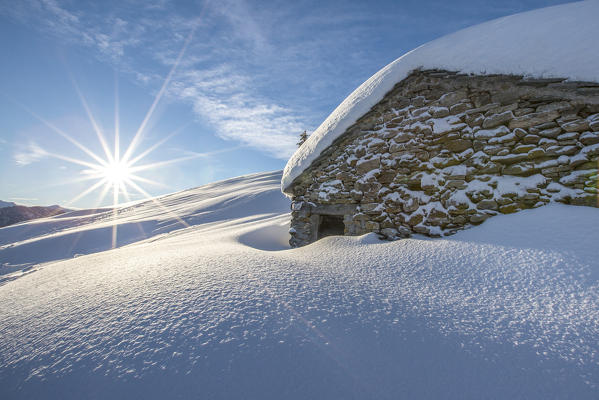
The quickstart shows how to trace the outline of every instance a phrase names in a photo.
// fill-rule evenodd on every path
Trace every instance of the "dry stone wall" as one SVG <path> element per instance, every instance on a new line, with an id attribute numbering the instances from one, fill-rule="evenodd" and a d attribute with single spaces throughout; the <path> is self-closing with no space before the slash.
<path id="1" fill-rule="evenodd" d="M 597 161 L 599 153 L 599 84 L 567 81 L 560 79 L 526 79 L 516 76 L 475 76 L 435 70 L 416 71 L 401 82 L 330 147 L 293 184 L 291 244 L 296 247 L 316 240 L 320 214 L 343 215 L 346 236 L 375 232 L 389 239 L 407 237 L 414 233 L 436 236 L 447 235 L 501 213 L 506 214 L 541 206 L 553 201 L 576 205 L 597 206 Z"/>

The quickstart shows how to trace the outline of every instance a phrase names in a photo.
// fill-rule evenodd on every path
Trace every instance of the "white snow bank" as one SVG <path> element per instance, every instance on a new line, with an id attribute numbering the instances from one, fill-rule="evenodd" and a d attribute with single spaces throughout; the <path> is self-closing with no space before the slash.
<path id="1" fill-rule="evenodd" d="M 328 147 L 353 124 L 383 98 L 386 93 L 415 69 L 441 69 L 476 74 L 514 74 L 539 78 L 562 77 L 574 80 L 599 82 L 599 52 L 596 47 L 599 36 L 599 1 L 591 0 L 535 10 L 498 19 L 458 31 L 423 45 L 402 56 L 379 71 L 360 86 L 339 105 L 292 156 L 286 165 L 281 183 L 281 189 L 285 192 L 292 182 Z"/>
<path id="2" fill-rule="evenodd" d="M 247 232 L 243 232 L 237 239 L 239 242 L 247 246 L 262 250 L 271 251 L 290 249 L 289 218 L 289 214 L 282 215 L 262 220 L 255 226 L 252 226 Z"/>

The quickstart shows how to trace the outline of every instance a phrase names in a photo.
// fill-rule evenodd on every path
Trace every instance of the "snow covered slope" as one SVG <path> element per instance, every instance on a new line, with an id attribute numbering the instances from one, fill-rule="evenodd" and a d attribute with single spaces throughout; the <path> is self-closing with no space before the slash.
<path id="1" fill-rule="evenodd" d="M 513 74 L 540 78 L 563 77 L 573 80 L 599 82 L 599 53 L 597 49 L 599 5 L 599 0 L 590 0 L 535 10 L 498 19 L 455 32 L 414 49 L 383 68 L 361 85 L 340 104 L 292 156 L 285 167 L 281 187 L 283 191 L 330 145 L 363 115 L 379 102 L 394 85 L 407 77 L 410 72 L 417 68 L 446 70 L 477 74 Z"/>
<path id="2" fill-rule="evenodd" d="M 39 264 L 106 250 L 160 235 L 191 226 L 238 218 L 248 215 L 277 214 L 289 211 L 289 202 L 281 197 L 279 187 L 281 172 L 277 171 L 239 177 L 172 194 L 115 210 L 107 209 L 74 211 L 52 217 L 0 228 L 0 283 L 3 279 L 11 279 L 29 271 L 31 267 Z M 113 233 L 116 227 L 115 240 L 113 244 Z"/>
<path id="3" fill-rule="evenodd" d="M 0 200 L 0 208 L 11 207 L 15 206 L 16 204 L 13 202 L 7 202 Z"/>
<path id="4" fill-rule="evenodd" d="M 483 225 L 444 239 L 411 239 L 382 243 L 372 234 L 360 237 L 331 237 L 295 250 L 285 246 L 289 219 L 288 202 L 278 190 L 279 172 L 242 177 L 163 197 L 166 209 L 152 203 L 138 204 L 139 214 L 122 210 L 122 224 L 139 220 L 155 236 L 120 248 L 49 264 L 0 285 L 0 399 L 131 399 L 197 398 L 208 399 L 416 399 L 427 398 L 450 399 L 596 399 L 599 387 L 599 263 L 595 254 L 599 209 L 552 205 L 491 219 Z M 34 238 L 62 247 L 61 234 L 71 229 L 88 235 L 104 226 L 100 214 L 72 216 L 62 228 L 59 217 L 13 231 L 21 242 Z M 183 229 L 168 224 L 170 212 L 195 225 Z M 18 243 L 24 257 L 33 248 Z M 77 218 L 87 222 L 76 228 Z"/>

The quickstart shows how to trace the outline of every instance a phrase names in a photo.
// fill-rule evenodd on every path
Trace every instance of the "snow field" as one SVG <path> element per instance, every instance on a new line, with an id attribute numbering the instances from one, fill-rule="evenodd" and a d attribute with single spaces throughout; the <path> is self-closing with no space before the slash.
<path id="1" fill-rule="evenodd" d="M 169 231 L 121 248 L 53 263 L 0 285 L 0 398 L 274 398 L 453 398 L 457 399 L 500 398 L 596 398 L 599 381 L 599 266 L 595 250 L 599 211 L 591 208 L 553 205 L 493 218 L 482 225 L 445 239 L 414 238 L 393 242 L 380 242 L 373 233 L 360 237 L 329 237 L 301 249 L 288 249 L 284 244 L 288 203 L 278 190 L 276 172 L 254 175 L 168 196 L 167 210 L 187 210 L 179 216 L 188 222 L 208 209 L 231 208 L 188 228 Z M 191 201 L 217 191 L 222 194 L 221 204 Z M 156 216 L 166 212 L 154 204 Z M 234 203 L 249 211 L 237 213 Z M 144 206 L 148 215 L 153 215 L 149 204 Z"/>
<path id="2" fill-rule="evenodd" d="M 280 196 L 278 189 L 280 182 L 280 172 L 276 171 L 240 177 L 161 197 L 159 202 L 151 200 L 120 208 L 116 212 L 116 219 L 112 210 L 83 210 L 67 213 L 56 217 L 36 220 L 10 226 L 0 229 L 0 282 L 18 277 L 40 264 L 111 249 L 112 245 L 113 226 L 117 227 L 115 245 L 119 247 L 200 224 L 205 228 L 210 223 L 263 214 L 277 214 L 289 210 L 289 202 Z"/>

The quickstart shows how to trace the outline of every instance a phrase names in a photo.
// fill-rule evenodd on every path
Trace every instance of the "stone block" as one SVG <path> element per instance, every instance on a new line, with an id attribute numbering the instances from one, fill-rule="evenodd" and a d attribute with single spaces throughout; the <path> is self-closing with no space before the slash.
<path id="1" fill-rule="evenodd" d="M 562 112 L 560 111 L 568 110 L 573 108 L 572 104 L 566 101 L 561 101 L 559 102 L 555 102 L 538 106 L 536 109 L 537 112 L 558 111 Z"/>
<path id="2" fill-rule="evenodd" d="M 445 187 L 450 188 L 462 189 L 466 188 L 466 184 L 465 180 L 461 179 L 457 179 L 459 180 L 448 180 Z"/>
<path id="3" fill-rule="evenodd" d="M 540 124 L 554 120 L 561 115 L 556 111 L 545 111 L 543 112 L 537 112 L 516 117 L 509 122 L 509 129 L 522 128 L 528 128 Z"/>
<path id="4" fill-rule="evenodd" d="M 497 202 L 493 200 L 489 200 L 485 199 L 486 200 L 481 200 L 477 205 L 478 210 L 479 209 L 486 210 L 497 210 L 498 206 Z"/>
<path id="5" fill-rule="evenodd" d="M 538 131 L 538 135 L 543 137 L 555 139 L 556 138 L 561 134 L 563 128 L 557 127 L 554 128 L 546 129 Z"/>
<path id="6" fill-rule="evenodd" d="M 366 221 L 365 226 L 365 230 L 368 232 L 378 232 L 380 228 L 380 227 L 379 223 L 372 221 Z"/>
<path id="7" fill-rule="evenodd" d="M 570 156 L 575 154 L 579 152 L 580 149 L 576 146 L 561 146 L 557 145 L 559 146 L 552 146 L 545 149 L 547 155 L 556 156 L 560 156 L 565 155 Z"/>
<path id="8" fill-rule="evenodd" d="M 548 129 L 558 127 L 558 124 L 554 121 L 550 121 L 548 122 L 533 126 L 534 127 L 529 128 L 530 133 L 534 134 L 538 134 L 539 131 Z"/>
<path id="9" fill-rule="evenodd" d="M 356 181 L 355 186 L 356 190 L 363 192 L 377 192 L 380 190 L 382 186 L 379 182 L 375 181 Z"/>
<path id="10" fill-rule="evenodd" d="M 414 137 L 414 134 L 404 131 L 398 131 L 393 137 L 393 142 L 391 142 L 391 146 L 394 142 L 398 144 L 407 142 Z M 394 150 L 389 150 L 392 151 Z"/>
<path id="11" fill-rule="evenodd" d="M 430 228 L 426 226 L 418 225 L 420 226 L 414 226 L 413 228 L 414 232 L 419 234 L 428 235 L 430 236 Z"/>
<path id="12" fill-rule="evenodd" d="M 430 110 L 430 112 L 434 118 L 440 118 L 448 116 L 450 113 L 449 109 L 446 107 L 432 107 Z"/>
<path id="13" fill-rule="evenodd" d="M 558 144 L 557 140 L 546 138 L 542 138 L 541 140 L 540 138 L 538 145 L 546 147 L 549 147 L 553 145 L 557 145 Z"/>
<path id="14" fill-rule="evenodd" d="M 527 155 L 525 154 L 510 154 L 501 156 L 500 155 L 491 157 L 491 161 L 498 163 L 507 165 L 512 164 L 523 161 L 527 159 Z"/>
<path id="15" fill-rule="evenodd" d="M 580 132 L 568 132 L 561 134 L 556 138 L 559 142 L 560 140 L 560 144 L 563 144 L 564 141 L 573 141 L 575 142 L 578 138 L 580 134 L 578 133 Z"/>
<path id="16" fill-rule="evenodd" d="M 472 104 L 465 102 L 461 103 L 455 104 L 449 107 L 449 111 L 451 115 L 459 114 L 471 108 L 472 108 Z"/>
<path id="17" fill-rule="evenodd" d="M 349 172 L 341 172 L 335 175 L 336 179 L 346 182 L 349 182 L 355 180 L 355 175 Z"/>
<path id="18" fill-rule="evenodd" d="M 360 160 L 356 165 L 356 172 L 361 175 L 365 174 L 365 173 L 374 169 L 379 168 L 380 164 L 380 157 L 370 159 L 366 160 Z"/>
<path id="19" fill-rule="evenodd" d="M 501 212 L 503 214 L 509 214 L 514 213 L 520 210 L 520 208 L 518 204 L 512 203 L 511 204 L 507 204 L 499 207 L 499 212 Z"/>
<path id="20" fill-rule="evenodd" d="M 422 214 L 414 214 L 410 215 L 406 222 L 409 225 L 413 227 L 416 225 L 420 224 L 423 220 L 424 218 Z"/>
<path id="21" fill-rule="evenodd" d="M 453 152 L 454 152 L 458 153 L 466 150 L 472 147 L 472 141 L 463 139 L 456 139 L 448 141 L 445 145 L 445 148 Z"/>
<path id="22" fill-rule="evenodd" d="M 381 229 L 380 234 L 384 236 L 386 239 L 390 240 L 394 240 L 398 238 L 399 237 L 399 233 L 396 228 L 387 227 L 389 228 L 385 228 Z"/>
<path id="23" fill-rule="evenodd" d="M 356 190 L 351 190 L 350 193 L 351 198 L 355 201 L 361 201 L 363 196 L 363 192 Z"/>
<path id="24" fill-rule="evenodd" d="M 541 157 L 545 156 L 545 150 L 541 148 L 537 147 L 534 148 L 528 152 L 527 157 L 527 158 L 532 159 L 540 158 Z"/>
<path id="25" fill-rule="evenodd" d="M 487 214 L 475 214 L 471 216 L 470 217 L 470 222 L 475 225 L 477 225 L 483 222 L 491 216 Z"/>
<path id="26" fill-rule="evenodd" d="M 461 90 L 463 91 L 450 92 L 443 95 L 439 98 L 438 103 L 441 106 L 448 107 L 459 102 L 460 101 L 467 98 L 467 93 L 465 90 Z"/>
<path id="27" fill-rule="evenodd" d="M 501 113 L 492 115 L 484 119 L 482 126 L 484 129 L 488 129 L 493 128 L 506 123 L 514 118 L 512 111 L 506 111 Z"/>
<path id="28" fill-rule="evenodd" d="M 405 202 L 403 204 L 403 210 L 407 213 L 411 213 L 415 211 L 419 208 L 419 204 L 418 200 L 414 198 L 410 198 Z"/>
<path id="29" fill-rule="evenodd" d="M 387 184 L 393 182 L 394 179 L 397 174 L 397 172 L 393 170 L 385 170 L 380 173 L 380 174 L 378 178 L 378 181 L 383 184 Z"/>
<path id="30" fill-rule="evenodd" d="M 483 167 L 479 168 L 479 172 L 482 174 L 496 174 L 500 172 L 502 168 L 503 167 L 499 164 L 492 162 L 486 163 Z"/>
<path id="31" fill-rule="evenodd" d="M 505 167 L 501 172 L 505 175 L 510 175 L 521 176 L 530 175 L 535 172 L 536 172 L 536 170 L 529 168 L 526 167 L 519 164 L 513 164 L 515 165 L 510 165 Z"/>
<path id="32" fill-rule="evenodd" d="M 589 122 L 586 120 L 582 119 L 578 119 L 562 124 L 561 127 L 563 129 L 567 132 L 582 132 L 589 129 Z"/>
<path id="33" fill-rule="evenodd" d="M 586 132 L 581 135 L 580 134 L 579 140 L 583 145 L 587 146 L 599 143 L 599 132 Z"/>
<path id="34" fill-rule="evenodd" d="M 527 145 L 522 145 L 516 146 L 513 150 L 514 153 L 519 154 L 524 153 L 528 153 L 528 152 L 536 147 L 534 144 L 529 144 Z"/>
<path id="35" fill-rule="evenodd" d="M 482 124 L 484 120 L 484 116 L 481 114 L 470 114 L 472 115 L 467 115 L 464 117 L 464 121 L 471 127 L 480 127 Z"/>
<path id="36" fill-rule="evenodd" d="M 528 134 L 521 139 L 521 142 L 524 144 L 536 144 L 539 142 L 540 138 L 538 135 Z"/>
<path id="37" fill-rule="evenodd" d="M 380 214 L 381 210 L 379 207 L 381 205 L 378 203 L 362 203 L 360 206 L 363 213 L 368 214 Z"/>
<path id="38" fill-rule="evenodd" d="M 534 108 L 526 107 L 524 108 L 520 108 L 513 111 L 514 116 L 517 117 L 528 114 L 532 113 L 536 110 Z"/>

